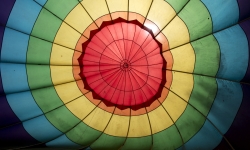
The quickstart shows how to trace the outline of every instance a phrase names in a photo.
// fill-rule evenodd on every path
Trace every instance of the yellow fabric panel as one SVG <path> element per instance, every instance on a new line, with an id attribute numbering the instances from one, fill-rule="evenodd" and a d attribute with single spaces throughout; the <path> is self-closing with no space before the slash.
<path id="1" fill-rule="evenodd" d="M 71 27 L 65 23 L 64 24 L 64 21 L 59 29 L 54 41 L 56 43 L 70 48 L 74 49 L 79 38 L 80 38 L 81 34 L 76 31 Z"/>
<path id="2" fill-rule="evenodd" d="M 83 33 L 86 28 L 93 22 L 89 15 L 87 13 L 84 9 L 81 4 L 79 4 L 73 9 L 72 10 L 65 19 L 64 21 L 71 25 L 73 27 L 78 31 L 81 33 Z"/>
<path id="3" fill-rule="evenodd" d="M 87 11 L 93 19 L 94 20 L 98 19 L 100 17 L 106 15 L 104 14 L 109 14 L 109 13 L 106 2 L 104 1 L 106 0 L 84 0 L 81 2 Z"/>
<path id="4" fill-rule="evenodd" d="M 129 121 L 129 116 L 125 116 L 113 115 L 111 120 L 106 129 L 104 132 L 107 134 L 112 135 L 123 137 L 126 137 L 128 131 Z"/>
<path id="5" fill-rule="evenodd" d="M 154 0 L 150 10 L 148 14 L 148 15 L 147 19 L 151 20 L 153 22 L 158 26 L 160 30 L 162 30 L 176 14 L 174 10 L 168 3 L 163 0 Z"/>
<path id="6" fill-rule="evenodd" d="M 90 115 L 86 117 L 87 118 L 83 120 L 84 123 L 97 130 L 101 131 L 105 130 L 104 129 L 107 125 L 112 115 L 112 114 L 108 112 L 101 109 L 95 109 Z M 87 106 L 83 107 L 84 108 Z"/>
<path id="7" fill-rule="evenodd" d="M 51 74 L 52 81 L 54 85 L 61 84 L 63 84 L 69 82 L 75 81 L 74 77 L 73 76 L 72 70 L 72 66 L 50 66 Z"/>
<path id="8" fill-rule="evenodd" d="M 77 117 L 81 120 L 85 118 L 96 106 L 91 103 L 85 96 L 82 96 L 73 101 L 67 104 L 66 105 L 67 108 Z"/>
<path id="9" fill-rule="evenodd" d="M 142 16 L 146 17 L 146 15 L 148 11 L 151 4 L 152 0 L 129 0 L 129 11 L 131 12 L 135 12 L 142 15 Z"/>
<path id="10" fill-rule="evenodd" d="M 135 116 L 131 116 L 130 128 L 129 130 L 128 137 L 138 137 L 151 135 L 151 130 L 149 124 L 149 122 L 147 114 L 143 114 L 145 115 Z"/>
<path id="11" fill-rule="evenodd" d="M 171 51 L 173 58 L 174 61 L 172 70 L 187 72 L 192 73 L 194 71 L 195 59 L 195 54 L 193 48 L 191 44 L 188 44 L 181 46 L 171 50 Z"/>
<path id="12" fill-rule="evenodd" d="M 62 85 L 55 86 L 56 92 L 57 90 L 58 95 L 63 102 L 66 103 L 82 95 L 82 94 L 78 87 L 77 86 L 76 82 L 69 82 L 71 83 L 60 84 Z"/>
<path id="13" fill-rule="evenodd" d="M 194 83 L 193 75 L 191 74 L 177 72 L 173 71 L 173 79 L 172 84 L 170 88 L 171 92 L 172 91 L 187 101 L 190 97 L 193 87 Z"/>
<path id="14" fill-rule="evenodd" d="M 107 0 L 107 3 L 111 14 L 112 13 L 118 11 L 128 11 L 128 0 Z"/>
<path id="15" fill-rule="evenodd" d="M 189 34 L 188 29 L 183 21 L 177 16 L 162 30 L 162 32 L 167 38 L 169 42 L 169 47 L 170 49 L 189 42 L 190 38 L 189 39 Z"/>
<path id="16" fill-rule="evenodd" d="M 175 122 L 181 115 L 184 111 L 187 105 L 187 103 L 185 102 L 180 98 L 176 95 L 170 91 L 168 94 L 167 98 L 165 100 L 162 104 L 163 106 L 167 111 L 173 120 Z"/>
<path id="17" fill-rule="evenodd" d="M 173 123 L 169 116 L 166 112 L 162 106 L 159 106 L 158 108 L 154 110 L 149 113 L 148 113 L 151 125 L 152 131 L 153 134 L 161 131 L 167 128 L 173 124 Z"/>
<path id="18" fill-rule="evenodd" d="M 53 65 L 72 65 L 72 60 L 74 52 L 74 50 L 70 49 L 54 44 L 53 44 L 51 53 L 50 64 Z"/>
<path id="19" fill-rule="evenodd" d="M 77 117 L 81 120 L 85 117 L 91 112 L 93 120 L 94 119 L 101 119 L 99 118 L 105 119 L 106 116 L 106 120 L 110 118 L 112 114 L 103 110 L 89 101 L 85 96 L 80 96 L 82 97 L 78 98 L 67 104 L 66 105 L 67 108 Z M 105 131 L 104 132 L 110 135 L 123 137 L 127 135 L 129 120 L 129 116 L 127 116 L 113 115 Z M 104 125 L 106 125 L 105 121 L 101 121 L 98 123 L 103 122 L 100 124 L 103 124 L 103 126 L 100 126 L 93 127 L 98 130 L 102 131 Z M 83 122 L 87 123 L 85 124 L 90 124 L 91 122 L 91 116 L 88 116 L 88 119 L 84 120 Z M 97 118 L 93 118 L 93 116 L 96 114 L 94 113 L 98 113 L 99 116 L 95 116 Z M 102 118 L 102 113 L 104 113 L 104 118 Z M 95 108 L 95 109 L 92 113 L 91 111 Z M 65 103 L 68 101 L 62 101 Z M 73 89 L 76 90 L 78 89 Z"/>

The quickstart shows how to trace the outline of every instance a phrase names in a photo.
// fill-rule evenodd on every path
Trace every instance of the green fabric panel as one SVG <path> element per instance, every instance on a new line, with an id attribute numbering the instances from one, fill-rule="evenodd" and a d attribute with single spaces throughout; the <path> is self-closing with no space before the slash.
<path id="1" fill-rule="evenodd" d="M 173 7 L 176 13 L 178 13 L 189 0 L 164 0 L 167 2 Z"/>
<path id="2" fill-rule="evenodd" d="M 32 89 L 42 88 L 44 87 L 53 86 L 53 84 L 51 80 L 50 71 L 50 66 L 46 65 L 26 65 L 28 78 L 28 82 L 31 90 Z"/>
<path id="3" fill-rule="evenodd" d="M 121 149 L 122 150 L 150 150 L 152 146 L 152 137 L 150 136 L 145 136 L 147 137 L 130 138 L 132 137 L 128 138 L 127 139 L 124 145 Z"/>
<path id="4" fill-rule="evenodd" d="M 179 16 L 185 23 L 188 28 L 190 36 L 190 40 L 192 41 L 199 38 L 209 34 L 212 33 L 212 23 L 210 15 L 207 9 L 200 0 L 191 0 L 183 9 L 179 14 Z M 199 12 L 199 14 L 196 13 Z"/>
<path id="5" fill-rule="evenodd" d="M 195 54 L 195 66 L 194 73 L 211 76 L 216 76 L 217 72 L 219 68 L 220 60 L 220 49 L 219 45 L 217 41 L 213 35 L 208 35 L 210 36 L 205 37 L 191 43 L 193 47 Z"/>
<path id="6" fill-rule="evenodd" d="M 84 123 L 82 122 L 81 122 L 71 130 L 70 131 L 66 133 L 66 136 L 72 141 L 80 145 L 84 146 L 88 146 L 94 142 L 94 141 L 103 133 L 90 127 Z"/>
<path id="7" fill-rule="evenodd" d="M 46 8 L 54 14 L 63 20 L 64 20 L 64 19 L 71 10 L 78 4 L 79 4 L 79 1 L 75 0 L 60 0 L 60 4 L 58 1 L 54 0 L 50 1 L 47 1 L 46 5 L 44 7 Z"/>
<path id="8" fill-rule="evenodd" d="M 49 121 L 58 129 L 62 132 L 67 132 L 80 122 L 80 120 L 75 116 L 64 106 L 54 110 L 46 114 L 45 114 Z"/>
<path id="9" fill-rule="evenodd" d="M 155 150 L 159 150 L 164 149 L 168 150 L 169 149 L 176 149 L 182 145 L 183 144 L 179 133 L 175 125 L 173 125 L 168 128 L 160 132 L 153 135 L 153 145 L 152 149 Z"/>
<path id="10" fill-rule="evenodd" d="M 37 89 L 38 90 L 33 90 L 31 91 L 34 98 L 36 102 L 42 110 L 44 113 L 54 109 L 63 105 L 62 101 L 60 99 L 56 93 L 56 92 L 53 86 L 50 86 L 52 87 Z"/>
<path id="11" fill-rule="evenodd" d="M 48 11 L 44 9 L 42 9 L 38 18 L 36 22 L 32 31 L 31 35 L 36 36 L 40 38 L 45 39 L 49 41 L 53 42 L 56 34 L 62 22 L 61 20 L 56 17 Z"/>
<path id="12" fill-rule="evenodd" d="M 191 94 L 189 102 L 192 106 L 188 105 L 186 109 L 179 119 L 177 120 L 176 124 L 183 138 L 184 142 L 186 142 L 200 130 L 206 120 L 204 116 L 202 115 L 207 115 L 212 105 L 216 95 L 217 89 L 217 83 L 215 79 L 215 78 L 206 77 L 204 76 L 194 75 L 194 88 L 192 93 Z"/>
<path id="13" fill-rule="evenodd" d="M 31 37 L 30 37 L 28 49 L 27 54 L 27 63 L 40 64 L 45 64 L 49 65 L 50 61 L 50 55 L 51 51 L 52 43 L 48 42 L 45 41 L 37 38 Z"/>
<path id="14" fill-rule="evenodd" d="M 99 139 L 93 143 L 90 147 L 95 150 L 95 149 L 110 150 L 116 150 L 120 148 L 125 141 L 127 139 L 124 137 L 116 137 L 108 135 L 103 133 Z"/>
<path id="15" fill-rule="evenodd" d="M 188 141 L 192 136 L 198 132 L 204 123 L 205 121 L 205 117 L 201 115 L 198 111 L 189 105 L 188 105 L 185 111 L 181 116 L 176 122 L 177 127 L 179 130 L 183 138 L 184 143 Z"/>
<path id="16" fill-rule="evenodd" d="M 217 83 L 215 79 L 215 78 L 206 77 L 204 76 L 194 75 L 194 88 L 191 94 L 190 101 L 188 102 L 192 105 L 203 114 L 206 116 L 208 113 L 215 98 L 217 91 Z"/>

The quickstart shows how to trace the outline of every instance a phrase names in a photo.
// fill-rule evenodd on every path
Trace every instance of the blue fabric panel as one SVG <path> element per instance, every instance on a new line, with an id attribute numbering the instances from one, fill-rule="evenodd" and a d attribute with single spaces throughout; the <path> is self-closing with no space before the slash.
<path id="1" fill-rule="evenodd" d="M 213 32 L 224 29 L 237 23 L 239 18 L 239 10 L 238 5 L 236 0 L 203 0 L 201 1 L 205 4 L 209 11 L 212 18 L 213 26 Z"/>
<path id="2" fill-rule="evenodd" d="M 1 81 L 0 79 L 0 111 L 0 126 L 1 128 L 9 125 L 14 124 L 20 121 L 16 115 L 14 113 L 10 107 L 7 101 L 2 84 L 2 78 L 0 74 Z M 2 41 L 4 37 L 5 26 L 7 22 L 13 6 L 14 6 L 15 0 L 1 0 L 0 11 L 0 26 L 0 48 L 2 52 Z M 11 137 L 18 137 L 13 134 L 12 134 L 7 130 L 1 130 L 0 137 L 1 144 L 1 148 L 3 148 L 9 144 L 11 143 L 13 145 L 12 141 L 10 141 Z M 21 126 L 20 128 L 21 128 L 24 130 Z M 8 135 L 6 134 L 4 133 L 8 133 Z M 1 56 L 1 52 L 0 54 Z"/>
<path id="3" fill-rule="evenodd" d="M 29 87 L 27 81 L 26 68 L 25 64 L 15 64 L 1 63 L 1 73 L 3 86 L 5 93 L 11 93 L 25 91 L 29 90 Z"/>
<path id="4" fill-rule="evenodd" d="M 210 150 L 216 147 L 220 142 L 222 138 L 222 136 L 214 127 L 210 122 L 206 120 L 205 124 L 203 126 L 198 133 L 187 142 L 184 146 L 186 150 L 202 149 L 203 150 Z M 182 150 L 183 148 L 183 146 L 178 149 L 178 150 Z M 206 149 L 204 149 L 204 145 L 206 145 Z"/>
<path id="5" fill-rule="evenodd" d="M 6 95 L 8 102 L 12 109 L 21 121 L 22 121 L 38 116 L 43 114 L 43 113 L 36 103 L 32 96 L 31 92 L 29 91 L 24 92 L 18 93 Z"/>
<path id="6" fill-rule="evenodd" d="M 58 130 L 48 121 L 44 115 L 33 119 L 23 122 L 23 125 L 27 132 L 37 140 L 41 142 L 47 142 L 61 135 L 62 133 Z M 38 132 L 41 131 L 43 132 Z"/>
<path id="7" fill-rule="evenodd" d="M 21 63 L 25 63 L 26 61 L 26 54 L 29 38 L 29 36 L 20 32 L 10 29 L 6 28 L 5 31 L 3 39 L 1 54 L 1 60 L 2 62 Z"/>
<path id="8" fill-rule="evenodd" d="M 235 25 L 235 26 L 214 34 L 219 44 L 221 53 L 220 64 L 219 70 L 217 74 L 217 77 L 230 80 L 239 81 L 244 77 L 247 70 L 249 57 L 248 44 L 247 37 L 242 29 L 239 25 Z"/>
<path id="9" fill-rule="evenodd" d="M 17 0 L 15 4 L 9 17 L 9 19 L 7 23 L 7 26 L 15 29 L 26 33 L 29 34 L 32 30 L 34 24 L 39 14 L 42 7 L 38 4 L 32 0 Z"/>
<path id="10" fill-rule="evenodd" d="M 242 89 L 240 84 L 239 83 L 223 80 L 221 80 L 217 79 L 218 89 L 218 91 L 215 100 L 207 117 L 223 134 L 225 134 L 231 125 L 238 111 L 242 101 L 243 95 Z"/>
<path id="11" fill-rule="evenodd" d="M 46 146 L 52 147 L 56 147 L 59 148 L 57 147 L 66 148 L 78 148 L 81 146 L 77 144 L 68 139 L 66 135 L 65 134 L 55 139 L 54 140 L 47 143 L 46 142 Z"/>
<path id="12" fill-rule="evenodd" d="M 0 22 L 0 50 L 2 50 L 2 42 L 4 34 L 5 28 L 5 26 L 7 22 L 8 18 L 13 6 L 14 6 L 15 0 L 1 0 L 1 4 L 3 5 L 0 5 L 0 19 L 1 17 Z M 4 93 L 2 83 L 2 81 L 0 81 L 0 94 L 3 94 Z M 0 52 L 0 56 L 1 58 L 1 54 Z"/>

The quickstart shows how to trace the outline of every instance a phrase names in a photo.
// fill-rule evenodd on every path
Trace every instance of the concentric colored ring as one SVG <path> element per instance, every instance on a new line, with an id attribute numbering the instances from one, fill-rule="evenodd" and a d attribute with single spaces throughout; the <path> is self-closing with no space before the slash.
<path id="1" fill-rule="evenodd" d="M 0 141 L 3 148 L 18 148 L 34 146 L 43 146 L 56 147 L 65 146 L 98 149 L 176 149 L 181 148 L 190 149 L 205 148 L 210 149 L 228 147 L 239 149 L 244 149 L 249 135 L 246 127 L 248 118 L 249 80 L 249 22 L 249 9 L 244 7 L 249 6 L 249 2 L 231 0 L 226 3 L 220 1 L 212 2 L 208 0 L 197 1 L 147 0 L 100 0 L 68 1 L 62 2 L 41 0 L 25 1 L 3 0 L 0 14 L 1 56 L 1 83 L 3 88 L 1 96 L 0 107 L 3 112 L 0 116 L 1 120 Z M 93 92 L 85 89 L 84 80 L 79 75 L 81 66 L 77 60 L 82 54 L 82 43 L 86 42 L 95 32 L 90 32 L 100 29 L 104 22 L 112 21 L 114 25 L 119 17 L 129 21 L 136 20 L 151 30 L 156 40 L 162 44 L 162 55 L 167 62 L 166 67 L 162 68 L 166 73 L 166 84 L 160 86 L 163 88 L 160 97 L 139 107 L 117 107 L 112 104 L 93 97 Z M 130 69 L 130 63 L 126 60 L 119 63 L 119 67 L 126 71 Z M 235 135 L 236 131 L 240 136 Z"/>
<path id="2" fill-rule="evenodd" d="M 131 110 L 125 107 L 121 107 L 121 109 L 124 111 L 118 111 L 119 106 L 113 113 L 112 110 L 114 109 L 110 109 L 111 105 L 110 103 L 104 102 L 105 104 L 102 105 L 103 102 L 98 106 L 105 110 L 111 113 L 122 115 L 138 115 L 146 113 L 146 110 L 143 108 L 139 108 L 142 106 L 137 107 L 133 107 Z M 166 48 L 168 47 L 168 43 L 166 39 L 160 33 L 157 39 L 163 43 L 162 48 Z M 168 59 L 168 68 L 170 68 L 171 70 L 172 64 L 172 57 L 170 52 L 168 52 L 164 54 L 165 59 Z M 167 73 L 166 76 L 167 81 L 165 85 L 166 87 L 170 87 L 172 81 L 172 77 L 171 72 L 165 72 Z M 152 105 L 145 104 L 148 105 L 148 112 L 156 108 L 161 104 L 157 102 L 153 103 L 151 101 L 148 103 Z M 167 96 L 168 92 L 169 91 L 165 88 L 163 88 L 163 91 L 161 97 L 158 101 L 163 102 Z M 86 95 L 91 102 L 96 105 L 99 104 L 99 100 L 94 100 L 90 93 L 87 95 Z M 77 47 L 81 48 L 81 42 L 86 42 L 86 38 L 82 37 L 82 39 L 79 39 L 77 46 Z M 75 79 L 79 79 L 79 77 L 78 75 L 80 71 L 80 67 L 78 70 L 78 72 L 74 72 Z M 78 59 L 80 56 L 78 52 L 75 52 L 74 55 L 74 59 L 72 60 Z M 156 28 L 154 24 L 149 21 L 147 21 L 147 25 L 148 24 L 152 25 L 150 26 Z M 83 87 L 82 84 L 81 85 L 79 81 L 78 87 L 81 88 Z M 82 89 L 81 91 L 85 92 L 87 91 Z M 101 20 L 105 20 L 101 18 L 98 19 Z M 88 31 L 90 31 L 90 29 L 85 29 Z M 132 14 L 129 16 L 133 16 L 133 12 Z M 102 16 L 105 18 L 108 16 Z M 106 107 L 108 104 L 109 108 Z M 99 22 L 98 20 L 95 22 Z M 126 12 L 122 12 L 125 13 L 126 15 Z M 120 14 L 122 13 L 121 11 Z M 146 105 L 141 105 L 144 106 Z"/>
<path id="3" fill-rule="evenodd" d="M 125 20 L 118 21 L 113 19 L 114 25 L 111 20 L 109 23 L 105 22 L 108 26 L 104 27 L 102 23 L 102 29 L 99 28 L 97 33 L 90 38 L 90 40 L 83 44 L 83 54 L 78 58 L 80 66 L 83 66 L 80 75 L 83 79 L 85 89 L 90 90 L 94 93 L 93 97 L 101 97 L 101 100 L 109 101 L 115 105 L 125 106 L 129 107 L 130 106 L 139 105 L 143 106 L 142 103 L 147 103 L 160 97 L 163 88 L 160 88 L 160 84 L 165 85 L 165 72 L 161 69 L 166 67 L 166 61 L 164 61 L 160 52 L 161 46 L 159 42 L 154 40 L 151 34 L 151 30 L 147 31 L 138 21 L 137 24 L 131 23 Z M 131 35 L 130 33 L 133 29 L 137 34 Z"/>

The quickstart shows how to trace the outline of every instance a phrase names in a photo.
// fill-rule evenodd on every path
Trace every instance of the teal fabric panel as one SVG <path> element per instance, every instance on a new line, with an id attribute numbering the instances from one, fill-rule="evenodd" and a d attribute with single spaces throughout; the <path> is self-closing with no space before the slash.
<path id="1" fill-rule="evenodd" d="M 44 115 L 33 119 L 23 122 L 23 125 L 26 131 L 33 137 L 37 140 L 41 142 L 47 142 L 54 139 L 62 134 L 59 130 L 54 127 L 46 118 Z M 38 132 L 41 131 L 43 132 Z"/>
<path id="2" fill-rule="evenodd" d="M 23 32 L 30 34 L 34 25 L 35 22 L 39 14 L 42 7 L 38 4 L 32 0 L 17 0 L 12 10 L 7 23 L 7 27 L 10 27 Z"/>
<path id="3" fill-rule="evenodd" d="M 207 117 L 223 134 L 225 134 L 231 125 L 237 113 L 242 101 L 243 96 L 243 92 L 240 84 L 239 83 L 223 80 L 221 80 L 217 79 L 218 89 L 217 95 L 210 111 L 210 112 Z"/>
<path id="4" fill-rule="evenodd" d="M 25 64 L 15 64 L 5 63 L 1 63 L 1 72 L 3 88 L 6 94 L 17 92 L 26 91 L 30 90 L 29 89 L 29 88 L 27 80 L 26 68 Z"/>
<path id="5" fill-rule="evenodd" d="M 206 121 L 203 126 L 196 135 L 195 135 L 186 143 L 185 143 L 183 148 L 183 146 L 177 149 L 179 150 L 183 150 L 184 148 L 185 147 L 186 150 L 192 150 L 196 149 L 209 150 L 214 149 L 220 142 L 223 137 L 222 136 L 211 123 L 207 120 Z M 206 145 L 205 147 L 203 146 Z"/>
<path id="6" fill-rule="evenodd" d="M 205 5 L 209 11 L 210 14 L 212 18 L 213 26 L 213 32 L 215 32 L 226 28 L 230 26 L 234 25 L 238 22 L 239 16 L 239 11 L 238 4 L 236 0 L 202 0 L 202 1 Z"/>
<path id="7" fill-rule="evenodd" d="M 26 92 L 17 93 L 6 95 L 8 102 L 14 112 L 18 117 L 21 121 L 23 121 L 31 118 L 36 117 L 43 114 L 43 113 L 36 103 L 30 91 L 26 91 Z"/>
<path id="8" fill-rule="evenodd" d="M 65 134 L 61 136 L 47 143 L 46 142 L 46 146 L 52 147 L 56 147 L 59 148 L 57 147 L 66 148 L 78 148 L 81 146 L 77 144 L 68 139 L 66 135 Z"/>
<path id="9" fill-rule="evenodd" d="M 219 43 L 221 55 L 220 60 L 220 65 L 219 70 L 216 76 L 219 78 L 221 78 L 236 81 L 240 81 L 244 77 L 247 70 L 249 58 L 248 41 L 246 36 L 244 32 L 240 26 L 239 25 L 235 25 L 235 26 L 214 34 L 214 35 L 218 42 Z"/>
<path id="10" fill-rule="evenodd" d="M 215 100 L 207 117 L 224 135 L 228 130 L 233 122 L 241 103 L 243 95 L 241 87 L 242 86 L 238 83 L 222 80 L 217 79 L 218 89 L 218 91 Z M 215 128 L 207 119 L 205 123 L 198 133 L 196 134 L 186 143 L 185 144 L 185 148 L 190 150 L 195 149 L 204 149 L 204 145 L 206 145 L 206 149 L 208 150 L 213 149 L 220 143 L 223 137 L 222 136 L 216 128 Z M 181 150 L 182 147 L 178 149 Z"/>
<path id="11" fill-rule="evenodd" d="M 1 54 L 1 62 L 5 62 L 10 63 L 8 62 L 15 63 L 25 63 L 26 61 L 26 54 L 28 45 L 29 37 L 28 35 L 11 29 L 6 28 L 5 31 L 3 39 Z"/>

